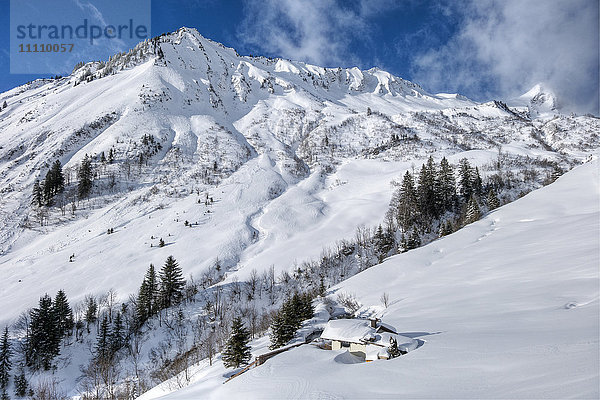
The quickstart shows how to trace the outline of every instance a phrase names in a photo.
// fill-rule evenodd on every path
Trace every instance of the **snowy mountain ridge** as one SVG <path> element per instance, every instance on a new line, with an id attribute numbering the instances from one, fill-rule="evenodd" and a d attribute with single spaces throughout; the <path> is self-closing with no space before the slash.
<path id="1" fill-rule="evenodd" d="M 528 120 L 499 102 L 477 104 L 457 95 L 428 95 L 419 86 L 375 68 L 368 71 L 353 69 L 328 69 L 280 59 L 241 57 L 233 50 L 202 37 L 195 29 L 183 28 L 174 33 L 143 42 L 127 54 L 115 56 L 102 67 L 95 62 L 80 67 L 69 77 L 26 85 L 1 94 L 0 101 L 8 104 L 0 115 L 0 187 L 4 197 L 0 208 L 2 264 L 11 268 L 30 258 L 9 249 L 20 239 L 35 237 L 98 215 L 103 230 L 134 221 L 137 217 L 102 217 L 95 212 L 107 207 L 103 215 L 139 209 L 139 215 L 191 195 L 214 191 L 215 185 L 261 181 L 265 190 L 246 194 L 236 192 L 232 201 L 248 196 L 250 207 L 242 220 L 265 219 L 263 206 L 296 186 L 311 199 L 324 183 L 322 173 L 343 172 L 345 164 L 367 159 L 390 161 L 406 165 L 429 154 L 452 155 L 478 149 L 494 156 L 500 150 L 511 156 L 552 160 L 566 167 L 585 158 L 599 146 L 597 118 L 559 115 L 551 120 Z M 31 192 L 35 179 L 41 179 L 56 158 L 64 165 L 68 190 L 47 216 L 31 208 Z M 97 162 L 96 194 L 81 204 L 72 186 L 77 182 L 77 167 L 87 153 Z M 250 226 L 233 241 L 243 244 L 240 250 L 253 242 L 257 228 Z M 228 250 L 219 256 L 232 267 L 245 256 L 225 245 Z M 46 253 L 69 252 L 67 244 L 46 249 Z M 98 160 L 112 151 L 115 163 L 103 164 Z M 143 135 L 152 136 L 152 143 L 144 142 Z"/>
<path id="2" fill-rule="evenodd" d="M 395 187 L 406 171 L 414 171 L 431 155 L 438 163 L 444 156 L 455 166 L 465 157 L 486 177 L 499 175 L 512 185 L 497 195 L 504 202 L 547 183 L 547 178 L 587 161 L 600 149 L 600 120 L 591 116 L 562 115 L 557 111 L 541 116 L 497 100 L 479 104 L 459 95 L 426 93 L 420 86 L 375 68 L 368 70 L 319 67 L 289 60 L 239 56 L 236 51 L 201 36 L 195 29 L 185 28 L 141 43 L 128 53 L 116 55 L 106 62 L 79 65 L 69 77 L 33 82 L 1 94 L 0 134 L 0 267 L 3 279 L 0 285 L 0 326 L 14 322 L 22 312 L 36 305 L 40 295 L 64 289 L 82 314 L 81 302 L 90 294 L 101 297 L 111 288 L 118 303 L 136 294 L 150 262 L 159 267 L 170 254 L 176 258 L 188 277 L 231 285 L 262 273 L 280 277 L 295 270 L 303 261 L 320 259 L 329 247 L 383 221 Z M 42 181 L 56 159 L 62 164 L 66 188 L 49 207 L 32 204 L 32 192 L 36 180 Z M 76 350 L 66 350 L 60 362 L 69 367 L 57 375 L 64 379 L 71 395 L 78 393 L 79 363 L 89 359 L 82 342 Z M 78 196 L 79 169 L 88 155 L 93 168 L 93 184 L 89 196 Z M 159 339 L 149 334 L 142 361 L 152 366 L 148 355 Z M 203 312 L 191 308 L 191 316 Z"/>

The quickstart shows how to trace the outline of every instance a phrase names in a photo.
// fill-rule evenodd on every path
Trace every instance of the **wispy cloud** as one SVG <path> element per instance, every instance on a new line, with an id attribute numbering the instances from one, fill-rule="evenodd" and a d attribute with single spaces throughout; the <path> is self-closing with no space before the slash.
<path id="1" fill-rule="evenodd" d="M 96 21 L 96 22 L 101 24 L 103 27 L 107 25 L 103 15 L 98 8 L 88 1 L 74 0 L 74 3 L 83 11 L 90 14 Z"/>
<path id="2" fill-rule="evenodd" d="M 239 38 L 249 47 L 265 53 L 276 54 L 283 57 L 326 66 L 336 66 L 340 64 L 359 63 L 359 57 L 351 51 L 350 46 L 353 40 L 358 38 L 368 41 L 370 37 L 369 25 L 366 19 L 390 7 L 395 7 L 392 1 L 371 1 L 367 0 L 347 2 L 332 0 L 246 0 L 245 5 L 246 17 L 238 32 Z"/>
<path id="3" fill-rule="evenodd" d="M 115 21 L 111 21 L 107 22 L 103 13 L 91 1 L 85 0 L 72 0 L 77 6 L 83 12 L 85 16 L 89 16 L 92 22 L 93 23 L 99 25 L 102 29 L 111 24 L 115 25 Z M 126 50 L 128 47 L 124 40 L 117 38 L 113 38 L 109 39 L 104 37 L 96 39 L 95 44 L 98 48 L 106 49 L 107 53 L 110 55 Z M 79 55 L 82 58 L 87 60 L 86 53 Z M 103 6 L 110 6 L 110 2 L 106 2 Z"/>
<path id="4" fill-rule="evenodd" d="M 553 90 L 565 107 L 584 112 L 598 112 L 598 64 L 598 0 L 556 0 L 524 1 L 520 0 L 480 1 L 472 0 L 468 3 L 448 10 L 463 22 L 457 34 L 441 47 L 423 52 L 414 60 L 413 69 L 414 79 L 422 83 L 431 90 L 452 90 L 470 94 L 477 93 L 481 99 L 490 96 L 510 97 L 524 92 L 538 82 L 544 83 Z"/>

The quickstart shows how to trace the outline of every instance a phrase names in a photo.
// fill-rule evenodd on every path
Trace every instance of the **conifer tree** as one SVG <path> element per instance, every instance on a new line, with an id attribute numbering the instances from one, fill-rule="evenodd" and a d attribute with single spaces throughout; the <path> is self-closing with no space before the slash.
<path id="1" fill-rule="evenodd" d="M 38 308 L 34 308 L 30 313 L 30 334 L 27 342 L 26 361 L 29 366 L 35 369 L 42 368 L 46 370 L 50 368 L 52 360 L 59 354 L 59 347 L 61 336 L 57 328 L 57 320 L 51 297 L 46 294 L 40 300 Z"/>
<path id="2" fill-rule="evenodd" d="M 62 166 L 59 160 L 56 160 L 52 165 L 50 169 L 46 174 L 43 185 L 43 195 L 45 203 L 49 205 L 52 204 L 53 198 L 58 194 L 64 192 L 64 177 L 62 171 Z"/>
<path id="3" fill-rule="evenodd" d="M 407 230 L 417 221 L 418 211 L 417 197 L 413 177 L 408 170 L 404 176 L 401 186 L 398 191 L 397 202 L 397 220 L 400 227 L 405 231 Z"/>
<path id="4" fill-rule="evenodd" d="M 439 236 L 440 237 L 442 237 L 452 233 L 453 231 L 452 223 L 450 221 L 447 221 L 440 223 Z"/>
<path id="5" fill-rule="evenodd" d="M 242 365 L 248 364 L 251 359 L 251 348 L 248 344 L 250 341 L 250 333 L 246 327 L 244 326 L 240 317 L 236 317 L 233 321 L 230 335 L 225 345 L 222 355 L 222 359 L 225 367 L 230 369 L 230 367 L 237 368 Z"/>
<path id="6" fill-rule="evenodd" d="M 113 325 L 110 336 L 110 350 L 113 355 L 124 346 L 125 342 L 125 336 L 122 317 L 120 312 L 117 312 L 114 320 Z"/>
<path id="7" fill-rule="evenodd" d="M 465 224 L 469 224 L 478 220 L 479 220 L 480 216 L 480 210 L 474 195 L 472 195 L 469 200 L 465 216 Z"/>
<path id="8" fill-rule="evenodd" d="M 489 210 L 493 210 L 499 207 L 500 205 L 499 199 L 496 195 L 495 191 L 491 188 L 488 192 L 487 197 L 487 203 Z"/>
<path id="9" fill-rule="evenodd" d="M 53 189 L 52 185 L 53 185 L 51 173 L 52 172 L 48 171 L 43 182 L 43 188 L 44 202 L 47 206 L 52 204 L 53 194 Z"/>
<path id="10" fill-rule="evenodd" d="M 271 336 L 270 338 L 271 342 L 270 349 L 275 349 L 283 346 L 293 338 L 297 328 L 295 326 L 283 310 L 279 310 L 273 317 L 270 327 L 271 329 Z"/>
<path id="11" fill-rule="evenodd" d="M 433 158 L 430 156 L 426 164 L 423 164 L 419 175 L 419 179 L 417 191 L 417 195 L 419 210 L 426 219 L 436 218 L 438 214 L 436 195 L 436 180 L 437 174 Z"/>
<path id="12" fill-rule="evenodd" d="M 183 290 L 185 286 L 185 280 L 181 269 L 173 256 L 169 256 L 161 270 L 160 275 L 161 285 L 160 289 L 161 303 L 163 308 L 167 308 L 174 304 L 177 304 L 183 298 Z"/>
<path id="13" fill-rule="evenodd" d="M 402 354 L 399 348 L 398 349 L 397 341 L 394 337 L 390 337 L 390 344 L 388 347 L 388 351 L 390 358 L 394 358 L 399 356 L 402 355 Z"/>
<path id="14" fill-rule="evenodd" d="M 110 337 L 111 333 L 110 331 L 108 317 L 104 315 L 98 331 L 95 348 L 95 357 L 98 362 L 102 363 L 108 360 L 112 357 L 110 342 Z"/>
<path id="15" fill-rule="evenodd" d="M 95 323 L 97 319 L 97 315 L 98 307 L 96 300 L 94 296 L 87 296 L 85 300 L 86 309 L 84 318 L 87 324 L 88 331 L 89 333 L 89 328 L 91 324 Z"/>
<path id="16" fill-rule="evenodd" d="M 10 371 L 12 367 L 11 360 L 12 353 L 11 346 L 9 342 L 8 331 L 8 327 L 6 327 L 0 340 L 0 389 L 5 390 L 8 384 L 10 377 Z"/>
<path id="17" fill-rule="evenodd" d="M 384 231 L 381 225 L 379 225 L 374 235 L 373 240 L 374 246 L 378 256 L 378 261 L 382 262 L 392 249 L 394 245 L 394 241 L 392 232 L 388 228 Z"/>
<path id="18" fill-rule="evenodd" d="M 473 189 L 473 193 L 479 197 L 483 196 L 483 184 L 482 179 L 479 172 L 478 167 L 474 167 L 476 169 L 472 170 L 473 174 L 472 181 Z"/>
<path id="19" fill-rule="evenodd" d="M 137 320 L 140 325 L 157 312 L 159 307 L 159 295 L 158 284 L 154 266 L 151 263 L 139 290 L 136 307 Z"/>
<path id="20" fill-rule="evenodd" d="M 413 228 L 413 229 L 410 235 L 406 240 L 405 250 L 411 250 L 417 248 L 421 245 L 421 239 L 419 234 L 416 228 Z"/>
<path id="21" fill-rule="evenodd" d="M 32 203 L 37 206 L 40 207 L 44 204 L 44 198 L 42 188 L 38 179 L 36 179 L 33 189 L 33 196 Z"/>
<path id="22" fill-rule="evenodd" d="M 273 349 L 286 345 L 294 336 L 296 331 L 301 327 L 302 321 L 313 317 L 314 313 L 314 309 L 311 296 L 307 294 L 299 294 L 296 292 L 287 300 L 284 303 L 280 309 L 275 315 L 271 324 L 271 343 L 270 348 Z"/>
<path id="23" fill-rule="evenodd" d="M 320 277 L 320 281 L 319 283 L 318 294 L 319 296 L 324 297 L 326 292 L 326 289 L 324 281 L 324 277 L 321 273 Z"/>
<path id="24" fill-rule="evenodd" d="M 456 199 L 456 183 L 454 175 L 454 170 L 445 157 L 440 162 L 440 164 L 437 182 L 437 191 L 438 205 L 440 212 L 450 211 L 455 207 Z"/>
<path id="25" fill-rule="evenodd" d="M 86 154 L 79 167 L 78 172 L 79 181 L 78 186 L 78 198 L 82 199 L 86 198 L 89 194 L 91 190 L 92 186 L 92 171 L 91 158 Z"/>
<path id="26" fill-rule="evenodd" d="M 52 185 L 53 195 L 64 192 L 64 184 L 65 186 L 64 176 L 62 170 L 62 166 L 59 160 L 56 160 L 52 165 L 50 172 L 51 172 L 52 181 Z"/>
<path id="27" fill-rule="evenodd" d="M 473 182 L 472 180 L 473 176 L 472 169 L 467 159 L 464 158 L 459 161 L 459 185 L 460 193 L 464 201 L 468 201 L 473 193 Z"/>
<path id="28" fill-rule="evenodd" d="M 54 303 L 54 309 L 56 314 L 57 324 L 57 329 L 62 339 L 66 335 L 70 335 L 74 326 L 73 314 L 66 295 L 63 290 L 59 290 L 55 298 Z"/>
<path id="29" fill-rule="evenodd" d="M 27 380 L 25 376 L 25 371 L 23 367 L 20 368 L 20 372 L 19 374 L 14 376 L 15 395 L 18 397 L 23 397 L 27 394 L 28 384 Z"/>

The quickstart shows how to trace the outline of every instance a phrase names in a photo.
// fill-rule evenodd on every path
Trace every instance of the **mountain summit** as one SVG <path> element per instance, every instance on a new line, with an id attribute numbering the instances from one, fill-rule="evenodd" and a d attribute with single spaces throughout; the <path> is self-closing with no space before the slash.
<path id="1" fill-rule="evenodd" d="M 534 118 L 538 116 L 550 114 L 558 114 L 560 107 L 557 98 L 553 91 L 541 83 L 535 85 L 528 91 L 510 102 L 511 105 L 527 107 L 530 114 Z"/>
<path id="2" fill-rule="evenodd" d="M 106 61 L 79 64 L 67 78 L 39 80 L 0 94 L 0 269 L 0 327 L 11 323 L 21 316 L 23 330 L 14 333 L 21 340 L 29 331 L 27 310 L 42 297 L 46 311 L 56 292 L 63 289 L 73 303 L 76 337 L 47 356 L 56 358 L 56 369 L 31 376 L 33 380 L 55 379 L 73 396 L 116 386 L 133 390 L 127 398 L 192 366 L 191 358 L 210 364 L 227 336 L 233 315 L 240 315 L 255 338 L 265 334 L 277 308 L 296 290 L 332 297 L 336 285 L 353 275 L 355 284 L 363 273 L 399 251 L 409 251 L 455 231 L 501 205 L 553 181 L 563 172 L 585 161 L 600 148 L 600 119 L 558 113 L 550 119 L 500 101 L 478 103 L 456 94 L 429 94 L 420 86 L 379 69 L 325 68 L 295 61 L 246 56 L 206 38 L 193 29 L 185 28 L 142 42 L 128 52 L 115 55 Z M 522 214 L 509 225 L 493 219 L 509 215 L 495 212 L 466 235 L 448 235 L 461 244 L 420 250 L 429 257 L 409 268 L 435 286 L 459 304 L 464 301 L 453 286 L 455 259 L 466 259 L 453 249 L 486 249 L 497 224 L 507 238 L 538 217 Z M 120 336 L 111 365 L 121 368 L 100 379 L 94 340 L 122 328 L 127 325 L 127 346 Z M 408 299 L 392 286 L 393 298 L 363 307 L 349 294 L 339 300 L 374 317 L 393 305 L 401 316 L 424 308 Z M 556 101 L 539 87 L 523 103 L 553 108 Z M 167 276 L 177 275 L 168 302 L 156 300 L 157 280 L 166 288 Z M 455 328 L 434 326 L 450 313 L 432 315 L 429 333 Z M 470 269 L 486 272 L 485 256 L 474 253 L 482 263 L 469 262 Z M 369 280 L 370 297 L 384 298 L 376 280 Z M 454 255 L 437 282 L 439 258 Z M 388 271 L 402 281 L 404 264 L 397 262 Z M 211 369 L 218 385 L 222 386 L 223 371 Z M 514 264 L 515 276 L 529 266 Z M 535 231 L 527 231 L 508 243 L 513 243 Z M 184 299 L 177 310 L 166 306 Z M 369 387 L 384 387 L 375 378 Z M 417 282 L 411 290 L 417 293 L 423 285 Z M 513 324 L 498 320 L 503 329 Z M 412 334 L 426 328 L 414 325 Z M 517 278 L 502 288 L 513 288 Z"/>

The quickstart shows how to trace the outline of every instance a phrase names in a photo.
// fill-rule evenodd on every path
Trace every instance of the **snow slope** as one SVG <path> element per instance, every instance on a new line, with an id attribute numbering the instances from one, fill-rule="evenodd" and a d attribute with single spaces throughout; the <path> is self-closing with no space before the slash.
<path id="1" fill-rule="evenodd" d="M 0 324 L 12 322 L 18 314 L 37 303 L 38 296 L 65 288 L 70 299 L 78 302 L 86 293 L 100 294 L 113 287 L 122 301 L 137 290 L 142 275 L 151 262 L 159 266 L 170 253 L 179 260 L 186 274 L 200 275 L 218 260 L 242 279 L 253 269 L 260 271 L 274 264 L 277 272 L 291 268 L 294 262 L 317 256 L 323 247 L 354 234 L 356 227 L 380 222 L 392 192 L 389 182 L 431 154 L 459 159 L 479 149 L 478 164 L 490 162 L 500 149 L 510 156 L 557 162 L 566 168 L 585 159 L 600 146 L 599 120 L 589 117 L 561 117 L 549 122 L 523 119 L 498 103 L 477 104 L 461 96 L 427 94 L 421 87 L 378 69 L 327 69 L 292 61 L 243 56 L 200 35 L 195 29 L 183 29 L 140 44 L 129 53 L 117 55 L 105 63 L 91 63 L 58 80 L 40 80 L 0 94 L 0 102 L 7 101 L 8 107 L 0 112 L 0 273 Z M 63 203 L 44 211 L 30 206 L 34 179 L 42 179 L 52 161 L 60 158 L 69 182 Z M 94 157 L 97 177 L 91 200 L 76 201 L 77 167 L 86 153 Z M 163 147 L 138 161 L 147 149 L 141 144 L 143 135 L 149 135 Z M 116 155 L 114 163 L 102 166 L 98 157 L 112 149 Z M 150 248 L 163 236 L 169 245 L 162 249 Z M 207 193 L 216 200 L 212 206 L 203 205 Z M 191 229 L 182 225 L 187 220 L 195 225 Z M 116 229 L 113 235 L 105 234 L 110 227 Z"/>
<path id="2" fill-rule="evenodd" d="M 406 355 L 390 361 L 381 360 L 370 363 L 351 363 L 339 352 L 323 350 L 307 345 L 283 353 L 225 384 L 221 365 L 201 370 L 194 384 L 161 397 L 169 388 L 156 389 L 141 397 L 170 399 L 283 398 L 311 399 L 394 398 L 596 398 L 600 395 L 599 299 L 600 163 L 596 160 L 571 171 L 556 182 L 498 210 L 457 232 L 421 248 L 396 256 L 349 279 L 330 291 L 332 298 L 338 292 L 354 293 L 363 306 L 359 312 L 363 315 L 377 315 L 398 328 L 400 334 L 421 340 L 422 346 Z M 391 305 L 385 310 L 379 303 L 382 292 L 389 293 Z"/>
<path id="3" fill-rule="evenodd" d="M 394 187 L 389 183 L 421 165 L 430 154 L 438 161 L 445 155 L 454 165 L 464 156 L 486 176 L 501 159 L 507 179 L 512 176 L 514 187 L 506 191 L 539 187 L 554 166 L 567 170 L 598 153 L 600 146 L 600 118 L 553 114 L 551 118 L 535 118 L 498 101 L 477 103 L 459 95 L 427 93 L 418 85 L 375 68 L 367 70 L 318 67 L 295 61 L 245 56 L 203 37 L 194 29 L 185 28 L 141 43 L 132 51 L 77 68 L 70 76 L 54 80 L 39 80 L 0 94 L 0 103 L 8 102 L 0 117 L 0 326 L 12 324 L 20 314 L 37 305 L 40 296 L 64 289 L 76 311 L 81 309 L 81 300 L 88 294 L 103 296 L 112 288 L 119 303 L 136 293 L 149 264 L 162 265 L 167 256 L 174 255 L 186 275 L 197 280 L 214 271 L 218 259 L 227 283 L 245 279 L 254 271 L 291 271 L 297 263 L 318 259 L 323 249 L 355 235 L 358 226 L 374 227 L 383 220 Z M 64 197 L 48 208 L 31 206 L 33 181 L 43 179 L 51 163 L 59 158 L 68 181 Z M 76 394 L 81 365 L 89 362 L 89 351 L 66 346 L 57 375 L 70 395 Z M 90 199 L 77 200 L 77 167 L 86 154 L 91 155 L 96 176 Z M 113 163 L 102 163 L 100 154 L 114 152 Z M 157 146 L 143 144 L 150 137 Z M 161 237 L 167 246 L 156 247 Z"/>

